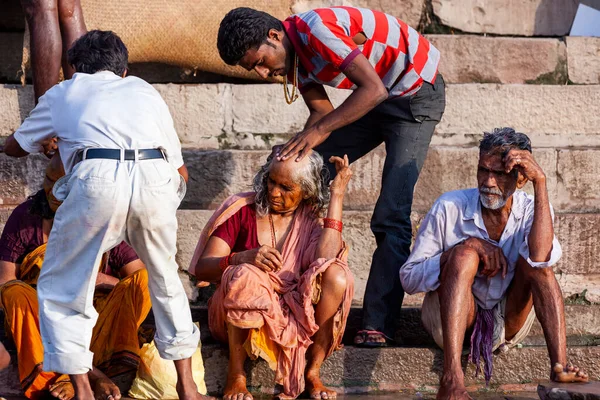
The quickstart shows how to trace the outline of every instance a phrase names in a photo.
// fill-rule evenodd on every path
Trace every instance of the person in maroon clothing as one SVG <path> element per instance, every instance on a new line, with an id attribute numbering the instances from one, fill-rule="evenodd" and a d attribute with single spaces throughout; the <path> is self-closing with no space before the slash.
<path id="1" fill-rule="evenodd" d="M 67 375 L 42 371 L 43 347 L 39 329 L 37 295 L 35 289 L 38 275 L 43 263 L 47 242 L 53 223 L 54 213 L 60 204 L 52 194 L 53 183 L 65 174 L 60 157 L 57 153 L 52 159 L 47 169 L 42 189 L 15 208 L 8 220 L 0 238 L 0 306 L 4 311 L 8 332 L 16 346 L 20 381 L 26 396 L 32 399 L 41 398 L 47 393 L 62 400 L 74 398 L 74 389 Z M 90 379 L 94 382 L 97 398 L 117 400 L 120 396 L 119 388 L 110 380 L 121 375 L 135 373 L 139 364 L 139 346 L 137 330 L 151 309 L 145 267 L 131 247 L 123 242 L 103 256 L 103 264 L 97 277 L 94 304 L 100 316 L 94 330 L 91 349 L 94 353 L 94 368 L 90 373 Z M 0 360 L 7 360 L 9 356 L 4 346 L 0 346 Z"/>
<path id="2" fill-rule="evenodd" d="M 275 381 L 283 387 L 279 398 L 286 399 L 298 397 L 305 388 L 311 398 L 335 398 L 336 392 L 325 387 L 320 378 L 320 368 L 325 358 L 340 346 L 353 295 L 354 280 L 347 264 L 347 249 L 342 239 L 342 202 L 351 174 L 347 158 L 332 157 L 329 161 L 335 164 L 337 175 L 329 188 L 327 171 L 319 153 L 312 152 L 300 162 L 275 160 L 272 155 L 254 178 L 254 192 L 231 195 L 215 213 L 204 229 L 191 263 L 192 271 L 200 281 L 218 282 L 218 288 L 209 302 L 209 328 L 213 337 L 229 344 L 230 353 L 227 383 L 224 392 L 224 400 L 250 400 L 253 396 L 247 391 L 244 362 L 247 357 L 265 359 L 276 373 Z"/>

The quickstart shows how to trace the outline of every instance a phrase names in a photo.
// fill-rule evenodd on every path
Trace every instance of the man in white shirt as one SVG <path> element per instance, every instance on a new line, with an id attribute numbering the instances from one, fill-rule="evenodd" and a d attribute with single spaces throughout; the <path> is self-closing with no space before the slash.
<path id="1" fill-rule="evenodd" d="M 551 363 L 550 379 L 562 382 L 587 381 L 587 374 L 566 362 L 566 335 L 563 297 L 552 268 L 562 255 L 561 247 L 554 234 L 552 208 L 548 199 L 545 174 L 532 156 L 531 143 L 528 137 L 509 128 L 501 128 L 485 134 L 480 144 L 480 153 L 477 174 L 478 188 L 449 192 L 439 198 L 422 222 L 412 253 L 400 270 L 400 278 L 407 293 L 427 292 L 422 309 L 422 317 L 425 327 L 444 350 L 444 368 L 437 398 L 442 399 L 468 399 L 460 360 L 465 332 L 473 328 L 471 340 L 471 356 L 478 369 L 480 356 L 485 360 L 485 377 L 488 383 L 492 373 L 492 351 L 498 348 L 506 350 L 515 345 L 527 335 L 534 321 L 536 314 L 543 328 Z M 521 189 L 530 180 L 534 189 L 534 196 L 527 195 Z"/>
<path id="2" fill-rule="evenodd" d="M 78 399 L 94 399 L 91 384 L 102 374 L 91 366 L 93 355 L 89 350 L 92 331 L 98 315 L 93 306 L 94 281 L 102 255 L 123 240 L 128 242 L 147 266 L 152 307 L 156 322 L 155 342 L 161 357 L 175 361 L 178 377 L 177 390 L 181 399 L 202 399 L 192 378 L 191 357 L 198 345 L 199 332 L 192 321 L 188 301 L 178 274 L 178 266 L 175 261 L 177 224 L 176 212 L 184 193 L 187 176 L 180 145 L 167 105 L 155 89 L 143 80 L 133 77 L 126 77 L 128 52 L 120 38 L 112 32 L 91 31 L 77 40 L 68 52 L 68 61 L 77 71 L 71 80 L 65 81 L 47 91 L 18 130 L 6 140 L 4 151 L 7 155 L 19 157 L 44 151 L 44 145 L 56 137 L 66 173 L 56 184 L 53 191 L 56 198 L 65 202 L 58 210 L 48 242 L 44 267 L 38 279 L 38 296 L 40 308 L 40 326 L 44 348 L 44 370 L 70 374 Z M 96 394 L 97 398 L 118 400 L 121 396 L 118 390 Z"/>

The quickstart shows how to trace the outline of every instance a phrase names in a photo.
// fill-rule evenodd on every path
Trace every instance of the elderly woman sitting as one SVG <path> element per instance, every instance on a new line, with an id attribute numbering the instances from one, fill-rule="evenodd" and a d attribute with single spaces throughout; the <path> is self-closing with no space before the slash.
<path id="1" fill-rule="evenodd" d="M 230 345 L 230 357 L 224 399 L 253 399 L 247 389 L 244 362 L 248 355 L 252 358 L 263 357 L 276 372 L 276 382 L 284 387 L 279 398 L 296 398 L 306 388 L 312 398 L 334 398 L 337 394 L 323 385 L 320 379 L 320 367 L 324 359 L 340 346 L 353 294 L 353 278 L 346 262 L 347 251 L 342 240 L 342 200 L 351 175 L 347 158 L 332 157 L 329 161 L 335 164 L 337 175 L 328 189 L 328 176 L 320 154 L 313 152 L 298 162 L 291 159 L 279 162 L 271 156 L 254 179 L 254 192 L 235 195 L 226 200 L 215 213 L 203 231 L 190 267 L 199 280 L 220 283 L 209 303 L 209 325 L 212 336 Z M 330 196 L 326 219 L 320 218 Z"/>

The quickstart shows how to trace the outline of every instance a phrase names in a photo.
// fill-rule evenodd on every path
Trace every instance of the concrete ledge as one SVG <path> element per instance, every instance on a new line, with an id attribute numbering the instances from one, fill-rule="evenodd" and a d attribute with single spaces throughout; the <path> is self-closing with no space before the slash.
<path id="1" fill-rule="evenodd" d="M 353 347 L 345 347 L 326 360 L 321 371 L 323 382 L 341 393 L 426 389 L 435 391 L 438 384 L 442 366 L 443 355 L 441 350 L 414 348 L 361 349 Z M 494 358 L 494 372 L 491 384 L 492 388 L 502 385 L 507 388 L 516 384 L 527 382 L 545 382 L 549 374 L 547 350 L 542 347 L 526 347 L 521 349 L 515 349 Z M 205 379 L 209 393 L 216 395 L 221 394 L 225 385 L 228 359 L 228 350 L 218 345 L 204 345 L 202 349 L 206 374 Z M 274 374 L 262 360 L 247 363 L 248 383 L 253 393 L 273 393 L 274 385 Z M 583 366 L 590 374 L 590 379 L 600 379 L 600 367 L 598 363 L 600 356 L 600 347 L 573 347 L 568 349 L 568 358 L 577 365 Z M 0 372 L 0 384 L 6 396 L 21 394 L 16 365 Z M 483 379 L 474 379 L 475 371 L 472 364 L 468 365 L 464 354 L 463 365 L 467 365 L 465 376 L 467 385 L 476 390 L 484 386 Z"/>
<path id="2" fill-rule="evenodd" d="M 433 145 L 454 146 L 473 146 L 477 144 L 483 132 L 496 127 L 509 125 L 527 133 L 532 139 L 534 147 L 600 146 L 600 116 L 594 106 L 600 102 L 600 85 L 581 86 L 535 85 L 449 84 L 447 88 L 447 108 L 432 140 Z M 289 106 L 284 102 L 281 85 L 264 84 L 236 85 L 222 83 L 194 85 L 159 84 L 154 85 L 168 103 L 183 146 L 187 148 L 220 149 L 230 148 L 251 149 L 270 149 L 273 144 L 280 143 L 302 129 L 308 115 L 307 109 L 301 100 Z M 0 108 L 4 111 L 0 117 L 0 136 L 7 136 L 17 128 L 33 106 L 33 97 L 31 87 L 7 85 L 0 87 Z M 349 95 L 349 91 L 327 90 L 334 105 L 338 105 Z"/>

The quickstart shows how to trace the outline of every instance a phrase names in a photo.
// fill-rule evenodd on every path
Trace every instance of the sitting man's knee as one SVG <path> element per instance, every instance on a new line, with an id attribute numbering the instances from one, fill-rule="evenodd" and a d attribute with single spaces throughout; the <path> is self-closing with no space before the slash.
<path id="1" fill-rule="evenodd" d="M 334 263 L 332 263 L 323 274 L 323 284 L 333 288 L 336 291 L 344 291 L 347 286 L 347 282 L 346 273 L 344 269 L 340 266 Z"/>
<path id="2" fill-rule="evenodd" d="M 451 251 L 443 267 L 443 272 L 450 271 L 454 274 L 459 273 L 457 274 L 476 275 L 480 260 L 477 251 L 465 245 L 456 245 Z"/>

